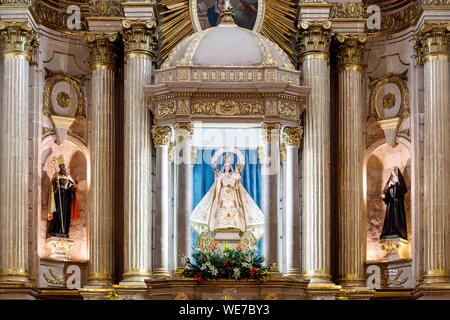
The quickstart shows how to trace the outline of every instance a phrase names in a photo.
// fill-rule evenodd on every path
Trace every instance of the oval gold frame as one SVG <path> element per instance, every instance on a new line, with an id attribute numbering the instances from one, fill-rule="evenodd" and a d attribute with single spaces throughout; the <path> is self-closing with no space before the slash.
<path id="1" fill-rule="evenodd" d="M 201 32 L 203 31 L 200 25 L 200 22 L 198 17 L 197 4 L 198 0 L 190 0 L 190 12 L 192 24 L 194 28 L 195 32 Z M 265 6 L 265 2 L 267 1 L 262 0 L 258 0 L 258 11 L 257 16 L 254 27 L 251 31 L 258 33 L 260 32 L 264 20 Z"/>

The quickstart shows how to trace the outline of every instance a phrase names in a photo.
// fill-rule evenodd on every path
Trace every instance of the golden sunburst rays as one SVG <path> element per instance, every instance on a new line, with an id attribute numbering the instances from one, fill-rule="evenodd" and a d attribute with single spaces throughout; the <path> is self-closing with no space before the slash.
<path id="1" fill-rule="evenodd" d="M 295 47 L 297 30 L 298 4 L 298 0 L 266 0 L 265 9 L 265 15 L 261 30 L 261 34 L 262 34 L 279 45 L 289 56 L 292 62 L 296 62 L 296 51 Z"/>
<path id="2" fill-rule="evenodd" d="M 159 63 L 162 63 L 167 57 L 173 48 L 184 38 L 194 33 L 194 29 L 191 21 L 190 8 L 190 0 L 161 0 L 158 7 L 160 40 L 160 50 Z"/>

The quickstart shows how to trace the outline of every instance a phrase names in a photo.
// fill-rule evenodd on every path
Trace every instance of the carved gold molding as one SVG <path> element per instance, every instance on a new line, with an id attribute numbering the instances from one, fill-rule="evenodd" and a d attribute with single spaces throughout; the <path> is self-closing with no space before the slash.
<path id="1" fill-rule="evenodd" d="M 280 115 L 287 118 L 296 119 L 297 117 L 297 107 L 296 103 L 292 102 L 286 102 L 280 101 L 278 104 L 278 111 Z"/>
<path id="2" fill-rule="evenodd" d="M 118 38 L 118 33 L 88 33 L 86 36 L 86 40 L 89 45 L 90 59 L 90 66 L 92 70 L 104 67 L 114 69 L 116 62 L 117 57 L 115 48 L 115 44 Z"/>
<path id="3" fill-rule="evenodd" d="M 172 101 L 167 101 L 159 103 L 157 109 L 157 114 L 159 119 L 164 119 L 175 115 L 176 113 L 176 101 L 174 100 L 170 100 Z"/>
<path id="4" fill-rule="evenodd" d="M 342 70 L 356 70 L 362 73 L 364 72 L 363 58 L 364 54 L 364 46 L 367 40 L 367 35 L 363 34 L 353 35 L 345 35 L 339 34 L 335 37 L 338 43 L 338 52 L 337 56 L 339 69 Z"/>
<path id="5" fill-rule="evenodd" d="M 2 53 L 5 55 L 23 55 L 27 60 L 32 61 L 34 56 L 37 52 L 39 45 L 39 34 L 33 30 L 29 23 L 25 21 L 23 22 L 2 20 L 4 21 L 0 21 L 0 42 L 2 49 Z"/>
<path id="6" fill-rule="evenodd" d="M 262 101 L 252 102 L 239 102 L 231 100 L 221 100 L 217 101 L 212 101 L 206 102 L 202 101 L 196 102 L 192 105 L 192 114 L 203 114 L 225 116 L 248 115 L 264 115 L 264 104 Z"/>
<path id="7" fill-rule="evenodd" d="M 302 139 L 303 137 L 303 128 L 300 126 L 296 127 L 285 127 L 283 131 L 282 137 L 282 141 L 288 146 L 299 148 L 300 148 Z"/>
<path id="8" fill-rule="evenodd" d="M 44 89 L 43 114 L 48 117 L 52 115 L 57 115 L 57 113 L 53 107 L 52 100 L 52 94 L 54 86 L 59 82 L 64 82 L 69 84 L 73 89 L 77 96 L 78 101 L 77 108 L 74 116 L 78 119 L 86 119 L 84 96 L 82 91 L 82 87 L 84 83 L 84 77 L 82 76 L 77 77 L 63 72 L 56 72 L 45 68 L 46 73 L 45 77 L 46 81 Z"/>
<path id="9" fill-rule="evenodd" d="M 123 16 L 123 10 L 121 4 L 119 0 L 89 0 L 89 12 L 90 16 L 113 17 L 119 16 Z"/>
<path id="10" fill-rule="evenodd" d="M 155 18 L 147 20 L 123 20 L 123 39 L 125 50 L 126 55 L 140 53 L 147 54 L 155 58 L 157 55 L 158 45 L 157 22 Z"/>
<path id="11" fill-rule="evenodd" d="M 426 62 L 433 57 L 438 56 L 449 56 L 450 23 L 446 23 L 425 23 L 420 31 L 417 35 L 415 41 L 415 48 L 417 52 L 418 58 L 418 63 L 422 64 Z"/>
<path id="12" fill-rule="evenodd" d="M 273 123 L 265 122 L 262 124 L 263 136 L 263 140 L 267 143 L 271 143 L 274 137 L 279 140 L 279 136 L 281 127 L 280 123 Z"/>
<path id="13" fill-rule="evenodd" d="M 298 23 L 299 33 L 299 40 L 298 47 L 301 61 L 308 57 L 312 55 L 318 57 L 322 57 L 329 61 L 329 51 L 331 40 L 331 31 L 332 25 L 331 21 L 325 21 L 313 22 L 302 20 Z"/>
<path id="14" fill-rule="evenodd" d="M 34 0 L 1 0 L 0 3 L 0 5 L 31 5 L 33 1 Z"/>
<path id="15" fill-rule="evenodd" d="M 384 120 L 384 115 L 380 114 L 376 104 L 378 100 L 379 95 L 382 91 L 383 87 L 391 83 L 395 85 L 399 88 L 401 95 L 401 105 L 398 113 L 393 117 L 400 117 L 401 121 L 406 118 L 410 116 L 409 102 L 409 98 L 406 73 L 402 74 L 389 74 L 380 78 L 375 79 L 371 79 L 370 85 L 371 89 L 370 97 L 369 101 L 370 105 L 370 111 L 369 122 L 375 122 L 380 120 Z"/>
<path id="16" fill-rule="evenodd" d="M 365 12 L 364 4 L 361 2 L 355 3 L 357 2 L 353 2 L 345 3 L 339 2 L 337 3 L 333 3 L 331 9 L 330 14 L 330 18 L 333 19 L 359 19 L 364 18 Z"/>
<path id="17" fill-rule="evenodd" d="M 170 127 L 166 126 L 162 127 L 163 126 L 153 126 L 152 131 L 152 133 L 153 141 L 156 146 L 169 146 L 171 142 L 172 131 Z"/>

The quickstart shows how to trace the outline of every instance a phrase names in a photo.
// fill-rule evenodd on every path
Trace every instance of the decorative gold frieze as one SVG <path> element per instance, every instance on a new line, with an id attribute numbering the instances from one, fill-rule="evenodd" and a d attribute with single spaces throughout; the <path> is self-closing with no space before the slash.
<path id="1" fill-rule="evenodd" d="M 90 66 L 92 70 L 103 67 L 105 67 L 113 69 L 116 62 L 117 57 L 115 48 L 115 44 L 118 38 L 118 33 L 102 33 L 98 34 L 94 33 L 88 33 L 86 36 L 86 40 L 89 46 L 90 58 Z"/>
<path id="2" fill-rule="evenodd" d="M 286 102 L 280 101 L 278 104 L 278 111 L 280 115 L 287 118 L 296 119 L 297 117 L 297 105 L 293 102 Z"/>
<path id="3" fill-rule="evenodd" d="M 192 107 L 192 114 L 204 114 L 224 116 L 249 115 L 264 115 L 264 103 L 260 101 L 254 102 L 239 102 L 231 100 L 221 100 L 217 101 L 209 101 L 205 102 L 203 101 L 195 102 Z"/>
<path id="4" fill-rule="evenodd" d="M 282 141 L 288 146 L 299 148 L 300 148 L 301 143 L 303 136 L 303 128 L 299 126 L 297 127 L 285 127 L 283 131 L 282 137 Z"/>
<path id="5" fill-rule="evenodd" d="M 152 135 L 154 144 L 157 146 L 169 146 L 169 145 L 171 141 L 172 131 L 170 127 L 166 126 L 162 127 L 163 126 L 153 126 L 152 131 Z"/>
<path id="6" fill-rule="evenodd" d="M 361 2 L 355 3 L 357 2 L 353 2 L 345 3 L 340 2 L 336 3 L 333 3 L 332 6 L 330 13 L 330 18 L 333 19 L 359 19 L 364 18 L 364 16 L 365 12 L 363 3 Z"/>
<path id="7" fill-rule="evenodd" d="M 157 112 L 159 120 L 160 119 L 162 119 L 175 115 L 176 111 L 176 101 L 172 100 L 173 101 L 168 101 L 159 103 L 158 106 Z"/>
<path id="8" fill-rule="evenodd" d="M 331 21 L 325 21 L 313 22 L 302 20 L 298 23 L 299 35 L 299 39 L 298 46 L 301 62 L 307 57 L 313 55 L 317 57 L 323 58 L 329 61 L 329 51 L 331 39 L 331 29 L 332 25 Z"/>
<path id="9" fill-rule="evenodd" d="M 23 55 L 30 61 L 32 61 L 33 57 L 36 53 L 39 46 L 39 34 L 33 30 L 29 23 L 25 21 L 21 22 L 15 21 L 5 21 L 0 21 L 0 42 L 2 49 L 2 53 L 5 55 L 15 55 L 13 54 Z"/>
<path id="10" fill-rule="evenodd" d="M 425 8 L 442 7 L 450 6 L 450 0 L 420 0 L 420 1 L 422 8 L 427 9 Z"/>
<path id="11" fill-rule="evenodd" d="M 141 53 L 150 55 L 155 59 L 157 54 L 158 45 L 157 22 L 155 18 L 147 20 L 123 20 L 123 38 L 125 49 L 125 53 L 128 55 L 132 53 Z"/>
<path id="12" fill-rule="evenodd" d="M 191 122 L 178 122 L 175 124 L 176 134 L 176 142 L 178 143 L 182 143 L 185 141 L 190 141 L 192 138 L 194 131 L 193 123 Z"/>
<path id="13" fill-rule="evenodd" d="M 90 16 L 99 16 L 104 17 L 119 16 L 123 16 L 123 12 L 121 4 L 119 0 L 89 0 L 89 12 Z"/>
<path id="14" fill-rule="evenodd" d="M 279 139 L 279 136 L 281 127 L 280 123 L 272 123 L 264 122 L 262 125 L 263 140 L 267 143 L 271 143 L 274 137 L 276 137 L 276 139 Z"/>
<path id="15" fill-rule="evenodd" d="M 450 23 L 425 23 L 420 31 L 416 37 L 415 42 L 415 47 L 417 51 L 418 59 L 418 63 L 425 63 L 429 59 L 434 56 L 446 55 L 447 56 L 449 55 Z"/>
<path id="16" fill-rule="evenodd" d="M 338 52 L 337 57 L 338 61 L 339 69 L 348 69 L 360 71 L 362 73 L 364 70 L 363 63 L 364 50 L 364 46 L 367 40 L 367 35 L 363 34 L 353 35 L 345 35 L 339 34 L 335 37 L 338 43 Z"/>

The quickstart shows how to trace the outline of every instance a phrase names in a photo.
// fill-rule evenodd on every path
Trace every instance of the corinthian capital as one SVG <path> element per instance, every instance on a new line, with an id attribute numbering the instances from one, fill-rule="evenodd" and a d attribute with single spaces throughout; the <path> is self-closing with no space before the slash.
<path id="1" fill-rule="evenodd" d="M 142 21 L 144 20 L 123 20 L 123 39 L 125 47 L 125 54 L 136 53 L 142 53 L 151 55 L 154 59 L 156 56 L 158 47 L 157 24 L 156 19 L 152 18 L 153 19 Z"/>
<path id="2" fill-rule="evenodd" d="M 367 35 L 363 34 L 353 35 L 342 35 L 340 34 L 335 37 L 338 43 L 338 56 L 337 54 L 339 69 L 349 69 L 358 71 L 363 72 L 363 64 L 364 46 L 367 40 Z"/>
<path id="3" fill-rule="evenodd" d="M 36 52 L 39 45 L 39 36 L 26 21 L 22 22 L 14 21 L 0 21 L 0 43 L 3 47 L 2 54 L 21 54 L 25 56 L 30 61 Z"/>
<path id="4" fill-rule="evenodd" d="M 274 138 L 278 139 L 280 132 L 281 125 L 278 123 L 264 123 L 262 124 L 263 134 L 263 138 L 266 143 L 271 143 L 273 138 L 276 137 Z"/>
<path id="5" fill-rule="evenodd" d="M 194 131 L 192 122 L 179 122 L 175 124 L 176 136 L 176 142 L 179 143 L 183 143 L 183 142 L 192 140 L 193 133 Z"/>
<path id="6" fill-rule="evenodd" d="M 89 46 L 90 54 L 90 65 L 92 70 L 96 69 L 100 67 L 105 67 L 113 69 L 116 62 L 117 55 L 116 54 L 116 42 L 118 38 L 118 33 L 90 33 L 86 35 L 86 40 Z"/>
<path id="7" fill-rule="evenodd" d="M 329 61 L 329 51 L 331 39 L 331 28 L 332 26 L 331 21 L 319 21 L 313 22 L 301 20 L 298 25 L 299 33 L 298 50 L 299 48 L 300 57 L 302 61 L 307 57 L 313 55 L 324 59 Z"/>
<path id="8" fill-rule="evenodd" d="M 165 127 L 159 126 L 154 126 L 152 129 L 152 133 L 153 141 L 156 146 L 169 146 L 171 142 L 172 131 L 170 127 L 166 126 Z"/>
<path id="9" fill-rule="evenodd" d="M 288 146 L 299 148 L 300 147 L 303 136 L 303 128 L 301 127 L 285 127 L 283 131 L 282 139 L 284 143 Z"/>
<path id="10" fill-rule="evenodd" d="M 449 47 L 450 27 L 450 23 L 425 23 L 420 31 L 417 35 L 415 41 L 415 47 L 417 51 L 418 57 L 418 62 L 423 63 L 430 58 L 434 56 L 445 55 L 449 55 Z"/>

